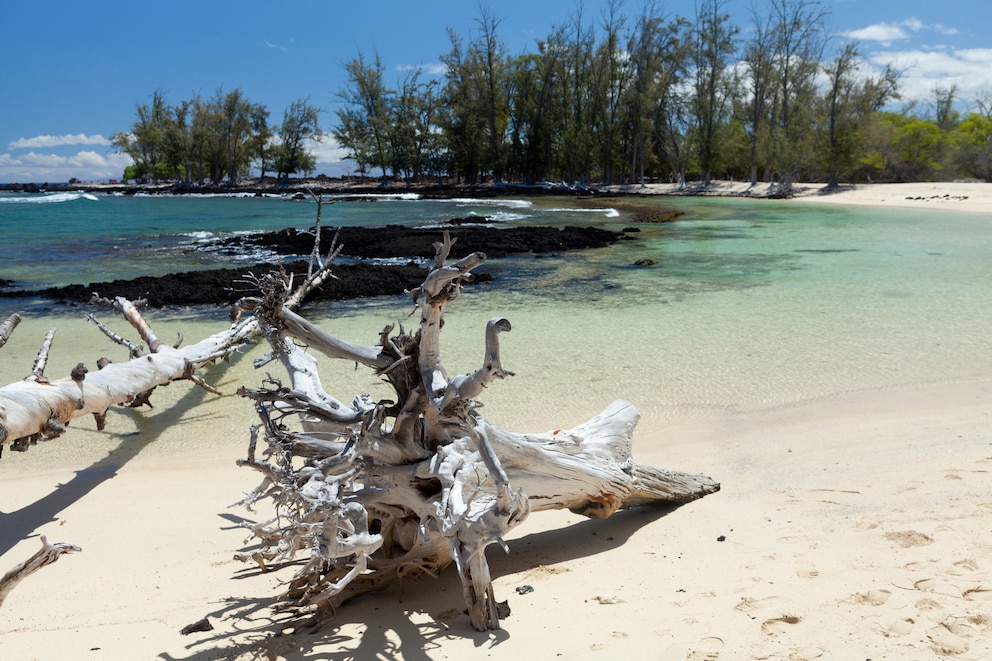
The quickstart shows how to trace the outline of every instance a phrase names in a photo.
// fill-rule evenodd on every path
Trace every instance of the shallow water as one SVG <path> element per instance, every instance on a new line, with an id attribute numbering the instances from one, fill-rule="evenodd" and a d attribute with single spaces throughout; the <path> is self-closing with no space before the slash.
<path id="1" fill-rule="evenodd" d="M 992 374 L 992 223 L 987 215 L 765 201 L 672 199 L 638 200 L 683 209 L 687 214 L 675 223 L 640 226 L 639 238 L 602 249 L 550 257 L 518 256 L 485 265 L 497 278 L 496 284 L 469 288 L 447 310 L 442 348 L 449 374 L 473 370 L 482 359 L 484 324 L 492 316 L 508 317 L 514 330 L 502 336 L 502 362 L 517 375 L 492 385 L 482 396 L 485 416 L 511 429 L 537 431 L 579 424 L 618 397 L 632 401 L 644 415 L 640 428 L 653 432 L 683 420 L 784 405 L 820 397 L 910 384 L 960 380 Z M 187 384 L 175 384 L 162 391 L 158 410 L 116 414 L 118 440 L 153 433 L 156 442 L 141 452 L 168 452 L 246 439 L 252 413 L 245 399 L 195 394 Z M 0 354 L 0 378 L 7 382 L 30 372 L 35 350 L 48 326 L 60 326 L 50 376 L 65 374 L 80 359 L 88 362 L 113 349 L 77 311 L 3 300 L 0 314 L 27 307 L 25 322 Z M 385 323 L 415 324 L 409 299 L 389 299 L 309 307 L 304 313 L 344 339 L 371 344 Z M 502 202 L 499 211 L 518 216 L 506 222 L 591 222 L 617 228 L 631 225 L 632 219 L 616 212 L 567 211 L 567 199 Z M 480 212 L 484 203 L 356 202 L 356 224 L 395 222 L 397 204 L 416 222 Z M 162 338 L 179 331 L 192 340 L 224 327 L 223 311 L 173 310 L 150 311 L 148 316 Z M 390 395 L 375 379 L 351 365 L 323 363 L 325 387 L 341 400 L 371 389 L 377 398 Z M 313 204 L 227 199 L 228 208 L 249 210 L 258 225 L 284 226 L 293 218 L 266 215 L 269 208 L 299 210 L 298 227 L 312 222 Z M 208 374 L 230 393 L 242 382 L 257 385 L 262 377 L 249 365 L 258 348 L 226 370 L 214 368 Z M 81 452 L 98 459 L 107 449 L 82 449 L 63 440 L 44 445 L 59 456 Z M 160 198 L 148 203 L 185 212 L 206 200 Z M 206 403 L 182 412 L 167 412 L 168 403 Z M 231 221 L 231 229 L 208 228 L 214 234 L 251 224 L 245 219 Z M 85 431 L 96 446 L 118 441 Z M 108 200 L 71 202 L 100 209 Z M 107 313 L 98 314 L 121 332 L 127 331 Z M 640 258 L 655 260 L 653 266 L 632 266 Z M 91 429 L 91 421 L 79 421 L 74 426 Z M 75 272 L 47 277 L 74 279 Z"/>

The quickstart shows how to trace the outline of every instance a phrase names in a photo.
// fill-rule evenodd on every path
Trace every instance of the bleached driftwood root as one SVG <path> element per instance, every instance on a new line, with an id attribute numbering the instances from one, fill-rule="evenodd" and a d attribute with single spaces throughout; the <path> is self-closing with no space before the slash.
<path id="1" fill-rule="evenodd" d="M 287 288 L 276 277 L 263 284 L 264 298 L 243 302 L 256 313 L 272 351 L 255 365 L 280 360 L 290 376 L 287 386 L 269 376 L 262 388 L 239 391 L 254 401 L 261 422 L 253 428 L 247 459 L 241 462 L 264 473 L 263 482 L 241 502 L 250 508 L 266 497 L 274 502 L 276 516 L 250 526 L 258 547 L 237 557 L 262 565 L 308 557 L 280 597 L 280 608 L 298 615 L 311 614 L 310 624 L 320 626 L 350 597 L 386 587 L 395 580 L 422 573 L 434 575 L 454 560 L 459 572 L 472 625 L 481 631 L 500 627 L 485 550 L 492 543 L 503 544 L 503 536 L 533 511 L 562 508 L 600 519 L 620 509 L 650 503 L 683 503 L 717 491 L 720 486 L 707 476 L 666 471 L 636 464 L 631 457 L 631 436 L 639 415 L 632 404 L 618 400 L 589 422 L 570 430 L 528 435 L 507 432 L 485 421 L 473 400 L 490 382 L 513 374 L 500 363 L 498 335 L 511 329 L 508 320 L 497 318 L 487 323 L 484 362 L 474 373 L 449 378 L 441 361 L 440 342 L 444 306 L 458 297 L 461 282 L 486 258 L 479 252 L 448 264 L 452 242 L 446 237 L 437 247 L 434 269 L 413 296 L 420 304 L 420 328 L 414 333 L 385 327 L 376 346 L 362 346 L 337 339 L 283 306 Z M 316 360 L 298 342 L 334 358 L 366 365 L 392 385 L 396 400 L 375 402 L 358 396 L 348 405 L 325 393 L 318 377 Z M 266 443 L 263 459 L 256 454 L 260 434 Z"/>
<path id="2" fill-rule="evenodd" d="M 82 551 L 78 546 L 63 542 L 49 543 L 45 536 L 41 536 L 42 548 L 26 560 L 15 566 L 0 578 L 0 608 L 8 595 L 20 581 L 43 567 L 55 562 L 62 554 Z"/>

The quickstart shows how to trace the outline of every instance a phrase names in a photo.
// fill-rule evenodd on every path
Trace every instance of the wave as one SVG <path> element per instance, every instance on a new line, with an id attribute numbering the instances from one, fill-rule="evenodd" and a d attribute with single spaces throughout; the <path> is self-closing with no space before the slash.
<path id="1" fill-rule="evenodd" d="M 620 217 L 619 211 L 610 207 L 607 208 L 555 208 L 547 209 L 548 212 L 571 213 L 588 213 L 603 214 L 608 218 Z"/>
<path id="2" fill-rule="evenodd" d="M 362 200 L 377 201 L 381 200 L 392 201 L 417 201 L 421 199 L 421 194 L 409 192 L 407 193 L 346 193 L 322 194 L 322 199 L 327 200 Z M 290 196 L 283 196 L 289 199 L 297 199 L 300 195 L 294 194 Z"/>
<path id="3" fill-rule="evenodd" d="M 469 198 L 453 198 L 448 201 L 459 206 L 486 206 L 505 207 L 517 209 L 530 208 L 534 205 L 532 202 L 527 200 L 513 199 L 491 199 Z"/>
<path id="4" fill-rule="evenodd" d="M 59 203 L 73 201 L 81 199 L 92 201 L 96 201 L 99 199 L 94 195 L 83 192 L 61 192 L 54 193 L 23 195 L 4 195 L 0 196 L 0 203 L 19 204 L 32 204 Z"/>

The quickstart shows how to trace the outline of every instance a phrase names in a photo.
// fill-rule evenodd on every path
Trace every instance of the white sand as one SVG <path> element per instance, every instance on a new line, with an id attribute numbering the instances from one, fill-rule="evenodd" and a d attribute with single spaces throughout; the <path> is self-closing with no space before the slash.
<path id="1" fill-rule="evenodd" d="M 598 523 L 567 513 L 535 514 L 515 532 L 509 556 L 489 550 L 499 599 L 508 599 L 513 612 L 501 632 L 477 633 L 466 622 L 456 574 L 423 580 L 344 606 L 335 623 L 320 633 L 272 637 L 276 629 L 266 607 L 278 581 L 230 559 L 244 537 L 229 518 L 244 513 L 225 506 L 256 482 L 252 473 L 230 467 L 242 448 L 187 455 L 170 464 L 138 458 L 81 498 L 72 498 L 84 483 L 64 488 L 65 508 L 37 531 L 84 548 L 27 579 L 8 597 L 0 630 L 5 658 L 205 659 L 352 658 L 462 659 L 484 657 L 561 658 L 742 659 L 746 658 L 915 659 L 949 654 L 961 659 L 987 659 L 992 655 L 992 436 L 992 379 L 867 393 L 682 425 L 640 437 L 639 462 L 707 472 L 723 481 L 722 492 L 670 512 L 640 509 Z M 58 497 L 57 484 L 70 484 L 71 472 L 8 476 L 0 484 L 0 500 L 7 512 Z M 181 637 L 180 628 L 208 614 L 216 630 Z M 19 543 L 4 559 L 27 557 L 39 544 L 33 538 Z M 524 596 L 514 592 L 522 584 L 535 589 Z"/>
<path id="2" fill-rule="evenodd" d="M 227 507 L 258 481 L 254 472 L 232 466 L 245 450 L 243 436 L 184 454 L 141 452 L 116 472 L 44 469 L 41 453 L 23 471 L 15 470 L 17 455 L 0 458 L 0 540 L 18 541 L 0 560 L 2 572 L 38 549 L 38 537 L 22 538 L 28 530 L 84 549 L 29 577 L 11 594 L 0 613 L 0 653 L 3 659 L 316 659 L 618 658 L 707 660 L 726 659 L 989 659 L 992 651 L 992 374 L 975 380 L 863 392 L 748 413 L 731 412 L 678 422 L 665 429 L 638 428 L 634 454 L 640 463 L 707 473 L 723 483 L 723 491 L 672 511 L 640 509 L 592 522 L 566 512 L 534 514 L 510 538 L 511 555 L 489 548 L 498 599 L 508 599 L 512 612 L 500 632 L 478 633 L 468 625 L 456 573 L 425 579 L 347 605 L 321 633 L 280 635 L 268 603 L 292 568 L 267 576 L 231 559 L 245 537 L 235 522 L 248 512 Z M 927 184 L 905 187 L 880 186 L 840 193 L 825 200 L 872 204 L 930 195 Z M 209 402 L 177 420 L 176 434 L 202 434 L 211 428 Z M 968 200 L 912 202 L 965 208 L 980 198 L 991 211 L 992 199 L 984 185 L 967 185 Z M 90 429 L 90 422 L 57 441 L 116 445 Z M 207 615 L 216 629 L 183 637 L 179 629 Z M 529 584 L 534 592 L 520 595 L 515 588 Z M 962 188 L 940 188 L 958 196 Z"/>
<path id="3" fill-rule="evenodd" d="M 898 207 L 964 211 L 992 211 L 992 183 L 929 183 L 843 185 L 832 191 L 827 191 L 822 184 L 795 184 L 796 200 L 807 202 L 819 202 L 837 204 Z M 753 187 L 741 182 L 716 181 L 707 188 L 689 187 L 689 193 L 705 196 L 723 196 L 764 197 L 769 193 L 767 184 L 759 184 Z M 607 190 L 660 195 L 684 195 L 675 184 L 650 184 L 643 188 L 639 186 L 614 186 Z"/>

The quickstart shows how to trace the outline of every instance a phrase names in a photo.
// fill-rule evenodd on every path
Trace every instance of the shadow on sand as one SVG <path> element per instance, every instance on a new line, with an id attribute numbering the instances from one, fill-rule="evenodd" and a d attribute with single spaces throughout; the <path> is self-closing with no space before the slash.
<path id="1" fill-rule="evenodd" d="M 264 659 L 277 658 L 295 661 L 329 658 L 351 661 L 379 658 L 402 658 L 408 661 L 428 661 L 445 640 L 470 639 L 478 650 L 492 650 L 511 637 L 513 611 L 504 630 L 481 632 L 473 629 L 465 612 L 460 581 L 455 567 L 449 566 L 440 576 L 415 579 L 404 585 L 394 585 L 380 593 L 365 595 L 345 604 L 331 622 L 315 632 L 293 630 L 293 618 L 275 613 L 270 608 L 276 603 L 272 597 L 227 599 L 221 608 L 206 614 L 207 618 L 221 624 L 214 633 L 188 643 L 189 656 L 177 657 L 165 652 L 158 657 L 163 661 L 205 661 L 223 658 Z M 620 547 L 638 530 L 663 518 L 678 507 L 677 505 L 639 507 L 619 512 L 605 520 L 584 520 L 562 528 L 534 533 L 508 542 L 512 553 L 504 555 L 496 545 L 488 550 L 492 577 L 522 574 L 544 566 L 597 555 Z M 256 577 L 261 571 L 254 567 L 236 573 L 232 580 Z M 360 635 L 343 634 L 350 624 L 362 627 Z M 515 595 L 498 595 L 497 599 L 513 601 Z M 292 566 L 282 566 L 282 571 L 292 571 Z M 420 622 L 425 614 L 430 622 Z M 231 515 L 220 515 L 230 521 Z"/>

